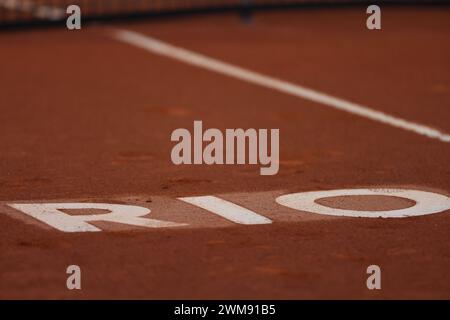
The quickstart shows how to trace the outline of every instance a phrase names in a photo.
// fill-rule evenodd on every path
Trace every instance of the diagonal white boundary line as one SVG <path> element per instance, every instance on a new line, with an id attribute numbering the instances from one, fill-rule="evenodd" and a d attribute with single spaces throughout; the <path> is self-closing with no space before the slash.
<path id="1" fill-rule="evenodd" d="M 155 54 L 167 57 L 192 65 L 235 78 L 267 88 L 295 96 L 328 106 L 329 107 L 343 111 L 409 131 L 445 142 L 450 142 L 450 135 L 431 127 L 401 119 L 359 104 L 354 103 L 305 87 L 255 72 L 190 51 L 164 42 L 149 36 L 132 31 L 119 29 L 114 31 L 113 36 L 115 39 L 146 50 Z"/>

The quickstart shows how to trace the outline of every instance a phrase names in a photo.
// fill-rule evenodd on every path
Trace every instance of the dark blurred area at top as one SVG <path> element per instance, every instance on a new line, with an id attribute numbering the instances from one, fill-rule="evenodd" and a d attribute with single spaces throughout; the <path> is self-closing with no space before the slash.
<path id="1" fill-rule="evenodd" d="M 78 5 L 81 9 L 83 23 L 95 21 L 154 18 L 171 16 L 231 11 L 235 11 L 245 18 L 249 16 L 253 10 L 265 10 L 283 8 L 311 8 L 347 6 L 367 6 L 372 4 L 383 5 L 419 5 L 450 4 L 450 0 L 381 0 L 377 1 L 357 0 L 0 0 L 0 28 L 30 27 L 40 25 L 56 25 L 65 26 L 65 21 L 68 16 L 65 9 L 70 5 Z"/>

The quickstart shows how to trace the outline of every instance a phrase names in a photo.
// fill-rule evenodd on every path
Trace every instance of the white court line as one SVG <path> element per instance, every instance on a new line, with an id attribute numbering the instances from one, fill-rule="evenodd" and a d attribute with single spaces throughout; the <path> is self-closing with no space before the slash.
<path id="1" fill-rule="evenodd" d="M 236 223 L 241 224 L 251 225 L 260 224 L 270 224 L 273 222 L 271 220 L 254 212 L 250 210 L 233 203 L 217 197 L 213 196 L 198 196 L 194 197 L 183 197 L 178 199 L 185 202 L 199 207 L 222 217 Z"/>
<path id="2" fill-rule="evenodd" d="M 32 14 L 37 17 L 42 19 L 55 20 L 57 21 L 63 19 L 66 15 L 65 10 L 60 8 L 46 5 L 38 4 L 30 0 L 0 0 L 0 7 L 2 7 L 10 10 L 23 12 Z"/>
<path id="3" fill-rule="evenodd" d="M 450 135 L 431 127 L 401 119 L 356 103 L 351 102 L 305 87 L 255 72 L 190 51 L 164 42 L 149 36 L 135 32 L 126 30 L 115 30 L 113 37 L 117 40 L 130 44 L 156 54 L 167 57 L 192 65 L 258 85 L 325 105 L 329 107 L 343 111 L 386 124 L 445 142 L 450 142 Z"/>

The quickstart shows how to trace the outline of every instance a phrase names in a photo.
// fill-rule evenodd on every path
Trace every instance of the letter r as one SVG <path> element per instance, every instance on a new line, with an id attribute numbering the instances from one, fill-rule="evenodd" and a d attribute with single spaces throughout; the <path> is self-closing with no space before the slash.
<path id="1" fill-rule="evenodd" d="M 9 204 L 7 205 L 51 226 L 56 229 L 65 232 L 97 232 L 102 230 L 87 222 L 92 221 L 105 221 L 150 228 L 165 227 L 172 227 L 186 225 L 181 223 L 177 223 L 146 218 L 141 217 L 148 214 L 152 211 L 145 207 L 126 205 L 98 203 L 30 203 L 28 204 Z M 65 210 L 79 209 L 97 209 L 111 211 L 108 213 L 103 214 L 81 215 L 70 215 L 60 210 Z"/>

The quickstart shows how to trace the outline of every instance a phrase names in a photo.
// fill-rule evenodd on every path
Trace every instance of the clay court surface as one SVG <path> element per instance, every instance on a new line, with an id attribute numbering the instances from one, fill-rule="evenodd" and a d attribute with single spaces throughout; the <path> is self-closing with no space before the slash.
<path id="1" fill-rule="evenodd" d="M 361 188 L 404 188 L 450 195 L 450 143 L 408 131 L 155 54 L 115 39 L 116 30 L 131 30 L 175 46 L 381 111 L 397 118 L 432 127 L 447 135 L 450 131 L 450 11 L 448 7 L 390 7 L 383 10 L 382 31 L 368 31 L 365 26 L 365 8 L 350 8 L 258 12 L 250 23 L 243 23 L 236 14 L 221 14 L 116 24 L 91 25 L 73 33 L 63 29 L 36 29 L 0 33 L 0 253 L 0 299 L 52 299 L 338 299 L 450 299 L 450 210 L 428 215 L 398 219 L 334 217 L 296 211 L 276 204 L 275 198 L 283 194 L 306 191 Z M 206 128 L 280 128 L 280 172 L 273 176 L 260 176 L 258 166 L 172 165 L 170 133 L 177 128 L 192 128 L 193 120 L 202 120 Z M 180 228 L 128 229 L 112 224 L 103 232 L 63 233 L 7 208 L 6 202 L 96 202 L 141 205 L 152 209 L 152 218 L 189 224 Z M 217 195 L 274 220 L 268 225 L 238 225 L 177 200 L 181 196 Z M 362 210 L 386 210 L 411 206 L 404 198 L 359 198 L 325 200 L 330 207 L 356 207 Z M 78 264 L 82 271 L 82 291 L 66 289 L 66 266 Z M 382 290 L 368 290 L 366 268 L 374 263 L 382 268 Z"/>

